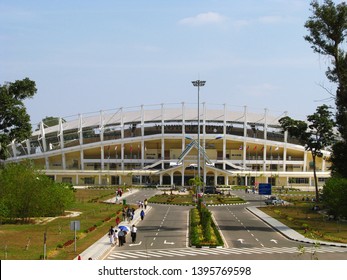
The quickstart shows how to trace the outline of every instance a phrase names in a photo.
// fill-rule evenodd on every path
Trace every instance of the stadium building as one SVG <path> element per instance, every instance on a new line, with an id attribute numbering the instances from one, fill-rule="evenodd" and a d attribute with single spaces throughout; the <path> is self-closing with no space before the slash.
<path id="1" fill-rule="evenodd" d="M 207 185 L 256 185 L 260 183 L 270 183 L 277 186 L 314 186 L 312 155 L 293 138 L 281 129 L 278 120 L 286 115 L 286 112 L 273 113 L 268 110 L 250 112 L 248 107 L 209 104 L 201 103 L 198 116 L 197 104 L 178 103 L 143 106 L 103 111 L 60 118 L 58 125 L 48 127 L 42 122 L 29 139 L 20 143 L 13 142 L 9 148 L 10 155 L 6 162 L 16 162 L 29 159 L 56 181 L 72 183 L 74 185 L 168 185 L 183 186 L 188 185 L 188 181 L 199 173 L 196 167 L 200 166 L 200 173 Z M 330 177 L 329 162 L 330 152 L 323 150 L 323 157 L 317 159 L 317 175 L 320 186 Z M 198 119 L 200 123 L 200 133 L 198 133 Z"/>

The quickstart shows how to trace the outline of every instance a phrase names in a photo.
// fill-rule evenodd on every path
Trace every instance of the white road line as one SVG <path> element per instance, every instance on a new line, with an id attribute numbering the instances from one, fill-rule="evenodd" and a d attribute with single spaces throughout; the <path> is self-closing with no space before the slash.
<path id="1" fill-rule="evenodd" d="M 150 258 L 160 258 L 180 256 L 184 257 L 188 255 L 192 256 L 205 255 L 239 255 L 243 254 L 247 255 L 256 254 L 281 254 L 285 253 L 290 254 L 297 253 L 299 252 L 297 247 L 255 247 L 251 248 L 203 248 L 199 249 L 195 248 L 188 249 L 184 249 L 162 250 L 158 251 L 154 250 L 148 251 L 141 250 L 137 251 L 122 251 L 114 252 L 108 256 L 108 259 L 127 259 Z M 347 252 L 346 248 L 317 248 L 316 252 L 322 253 Z M 315 248 L 309 247 L 305 247 L 307 253 L 309 253 Z"/>

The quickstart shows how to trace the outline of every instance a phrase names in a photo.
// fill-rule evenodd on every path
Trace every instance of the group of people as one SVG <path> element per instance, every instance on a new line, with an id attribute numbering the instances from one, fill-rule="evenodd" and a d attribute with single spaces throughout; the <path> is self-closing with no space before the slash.
<path id="1" fill-rule="evenodd" d="M 109 236 L 111 245 L 116 245 L 123 246 L 126 242 L 126 237 L 128 233 L 129 230 L 131 234 L 132 243 L 136 242 L 137 228 L 134 223 L 131 228 L 132 229 L 128 229 L 128 227 L 125 227 L 126 230 L 121 230 L 120 227 L 116 228 L 120 223 L 121 222 L 119 217 L 117 216 L 115 221 L 116 225 L 115 227 L 111 226 L 109 230 L 108 235 Z M 128 207 L 124 207 L 122 211 L 123 221 L 127 221 L 129 222 L 133 220 L 135 212 L 135 209 L 133 208 Z M 145 199 L 143 206 L 141 210 L 140 215 L 141 220 L 144 220 L 145 215 L 145 211 L 144 211 L 147 207 L 147 199 Z"/>
<path id="2" fill-rule="evenodd" d="M 126 237 L 128 233 L 128 231 L 126 230 L 116 229 L 115 227 L 111 226 L 109 230 L 108 237 L 109 235 L 111 245 L 113 246 L 117 245 L 122 246 L 126 243 Z M 137 228 L 134 223 L 131 228 L 130 230 L 132 243 L 135 243 L 136 241 L 137 232 Z"/>
<path id="3" fill-rule="evenodd" d="M 142 208 L 146 209 L 148 204 L 148 200 L 146 199 L 143 201 L 138 201 L 137 203 L 139 208 L 144 209 Z"/>
<path id="4" fill-rule="evenodd" d="M 135 208 L 124 207 L 122 211 L 122 213 L 123 221 L 127 220 L 129 222 L 134 219 L 133 218 L 135 213 Z"/>
<path id="5" fill-rule="evenodd" d="M 111 226 L 108 233 L 111 245 L 113 246 L 117 245 L 122 246 L 126 243 L 126 237 L 129 231 L 130 231 L 131 237 L 132 242 L 135 243 L 136 241 L 137 232 L 137 228 L 134 223 L 129 230 L 128 226 L 123 228 L 120 225 L 121 221 L 119 217 L 120 216 L 117 216 L 115 222 L 116 222 L 116 226 Z M 122 212 L 122 221 L 126 221 L 130 223 L 134 218 L 135 212 L 135 208 L 133 207 L 131 208 L 127 206 L 124 206 Z M 139 208 L 141 208 L 140 215 L 141 220 L 144 220 L 145 215 L 145 211 L 143 211 L 147 208 L 148 202 L 147 198 L 143 201 L 139 201 L 138 204 Z M 122 196 L 122 190 L 123 189 L 119 188 L 116 193 L 117 198 Z"/>

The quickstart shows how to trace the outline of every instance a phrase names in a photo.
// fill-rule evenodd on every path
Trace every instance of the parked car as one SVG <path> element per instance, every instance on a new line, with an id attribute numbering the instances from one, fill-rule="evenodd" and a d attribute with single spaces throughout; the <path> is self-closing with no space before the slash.
<path id="1" fill-rule="evenodd" d="M 217 190 L 218 189 L 214 186 L 206 186 L 204 189 L 204 193 L 207 194 L 221 194 L 221 191 Z"/>
<path id="2" fill-rule="evenodd" d="M 275 196 L 270 196 L 269 198 L 265 199 L 266 206 L 267 205 L 280 205 L 284 204 L 284 201 L 281 199 Z"/>

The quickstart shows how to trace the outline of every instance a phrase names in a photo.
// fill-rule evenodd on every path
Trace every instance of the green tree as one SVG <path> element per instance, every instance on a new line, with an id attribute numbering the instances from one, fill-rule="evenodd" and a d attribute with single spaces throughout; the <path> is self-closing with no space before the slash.
<path id="1" fill-rule="evenodd" d="M 328 180 L 323 188 L 322 196 L 325 207 L 329 209 L 329 214 L 333 215 L 336 217 L 342 217 L 347 218 L 347 178 L 339 178 L 333 177 Z"/>
<path id="2" fill-rule="evenodd" d="M 331 146 L 334 142 L 335 136 L 333 131 L 335 123 L 332 118 L 332 114 L 329 110 L 329 108 L 326 104 L 321 106 L 317 107 L 316 112 L 314 114 L 307 116 L 307 122 L 299 120 L 295 120 L 289 117 L 288 116 L 280 119 L 279 121 L 281 125 L 284 130 L 289 132 L 290 135 L 298 139 L 301 144 L 305 146 L 305 150 L 310 151 L 312 156 L 315 187 L 316 193 L 316 198 L 317 202 L 319 199 L 318 182 L 316 172 L 316 161 L 317 157 L 322 157 L 322 150 L 327 147 Z"/>
<path id="3" fill-rule="evenodd" d="M 35 82 L 26 77 L 25 79 L 16 81 L 12 83 L 6 83 L 0 86 L 0 159 L 6 159 L 9 155 L 7 147 L 13 140 L 22 141 L 28 138 L 31 134 L 31 130 L 30 117 L 27 113 L 26 108 L 23 102 L 25 99 L 33 97 L 37 91 Z"/>
<path id="4" fill-rule="evenodd" d="M 34 168 L 30 161 L 17 164 L 15 163 L 11 163 L 4 166 L 0 173 L 0 198 L 1 214 L 3 218 L 15 219 L 19 218 L 25 221 L 31 217 L 54 216 L 63 214 L 64 210 L 71 205 L 74 199 L 74 194 L 72 189 L 65 185 L 57 183 L 52 180 L 47 176 Z"/>
<path id="5" fill-rule="evenodd" d="M 199 176 L 195 176 L 194 178 L 189 179 L 189 185 L 194 186 L 195 186 L 195 193 L 197 194 L 199 188 L 200 186 L 200 191 L 202 191 L 203 183 L 203 182 Z"/>
<path id="6" fill-rule="evenodd" d="M 314 52 L 327 57 L 331 63 L 326 72 L 326 77 L 333 83 L 337 85 L 336 93 L 332 95 L 335 100 L 336 108 L 336 119 L 337 127 L 342 139 L 333 146 L 333 154 L 331 158 L 332 162 L 332 172 L 347 178 L 347 170 L 345 162 L 345 157 L 347 149 L 347 55 L 345 42 L 347 27 L 347 6 L 345 2 L 336 5 L 332 0 L 326 0 L 321 5 L 315 0 L 311 2 L 312 16 L 306 21 L 305 26 L 310 33 L 303 38 L 310 43 Z"/>
<path id="7" fill-rule="evenodd" d="M 45 127 L 51 127 L 59 124 L 59 117 L 47 116 L 41 121 L 43 122 Z M 39 124 L 36 129 L 37 130 L 41 129 L 40 128 L 40 124 Z M 67 121 L 63 119 L 62 120 L 63 123 Z"/>

